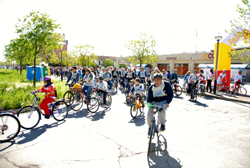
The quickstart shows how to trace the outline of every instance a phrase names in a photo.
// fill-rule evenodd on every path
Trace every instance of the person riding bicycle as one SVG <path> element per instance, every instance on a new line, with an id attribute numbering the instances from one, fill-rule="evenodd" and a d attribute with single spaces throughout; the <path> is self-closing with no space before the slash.
<path id="1" fill-rule="evenodd" d="M 171 83 L 174 83 L 178 81 L 177 70 L 177 69 L 174 70 L 174 74 L 173 72 L 170 78 Z"/>
<path id="2" fill-rule="evenodd" d="M 232 93 L 238 88 L 236 87 L 240 87 L 239 86 L 242 82 L 242 72 L 241 69 L 235 77 L 234 80 L 235 84 L 233 90 L 232 88 Z"/>
<path id="3" fill-rule="evenodd" d="M 113 91 L 112 90 L 112 84 L 113 84 L 111 80 L 112 80 L 112 76 L 110 72 L 109 74 L 109 69 L 107 68 L 106 67 L 105 72 L 103 75 L 104 80 L 107 82 L 110 87 L 109 92 Z"/>
<path id="4" fill-rule="evenodd" d="M 119 74 L 119 75 L 122 80 L 122 84 L 124 90 L 125 88 L 125 78 L 126 72 L 123 67 L 122 69 L 121 67 L 121 70 Z"/>
<path id="5" fill-rule="evenodd" d="M 184 78 L 183 85 L 183 89 L 185 86 L 188 82 L 189 77 L 191 73 L 189 70 L 185 75 Z"/>
<path id="6" fill-rule="evenodd" d="M 142 108 L 146 107 L 145 106 L 143 99 L 143 87 L 141 83 L 140 85 L 140 80 L 141 79 L 137 78 L 135 79 L 135 83 L 132 87 L 129 94 L 131 96 L 132 94 L 135 95 L 133 99 L 133 103 L 135 100 L 135 96 L 137 96 L 138 94 L 139 98 L 139 99 L 142 105 Z"/>
<path id="7" fill-rule="evenodd" d="M 35 91 L 34 91 L 35 93 L 39 92 L 43 92 L 45 93 L 45 97 L 42 101 L 39 106 L 42 110 L 44 110 L 46 120 L 47 119 L 51 118 L 50 117 L 50 113 L 49 109 L 48 104 L 54 101 L 56 97 L 56 93 L 55 89 L 53 85 L 53 82 L 51 82 L 51 78 L 47 76 L 45 76 L 44 79 L 44 86 L 42 88 Z"/>
<path id="8" fill-rule="evenodd" d="M 72 71 L 69 75 L 65 85 L 67 85 L 70 80 L 72 80 L 71 85 L 72 85 L 76 84 L 79 80 L 80 79 L 80 75 L 78 71 L 77 73 L 77 67 L 73 66 L 75 67 L 72 67 Z"/>
<path id="9" fill-rule="evenodd" d="M 146 72 L 144 67 L 141 67 L 141 71 L 139 71 L 138 76 L 140 79 L 140 83 L 145 83 L 145 78 L 146 80 L 148 76 L 147 72 Z"/>
<path id="10" fill-rule="evenodd" d="M 90 101 L 90 96 L 91 88 L 95 86 L 94 81 L 95 77 L 93 73 L 92 73 L 90 68 L 87 68 L 85 72 L 84 80 L 86 81 L 86 82 L 82 90 L 83 94 L 85 94 L 87 97 L 87 103 L 91 102 Z"/>
<path id="11" fill-rule="evenodd" d="M 198 82 L 197 71 L 196 70 L 189 76 L 188 81 L 188 86 L 187 93 L 189 94 L 191 92 L 191 88 L 193 84 L 196 86 Z"/>
<path id="12" fill-rule="evenodd" d="M 200 82 L 200 83 L 205 85 L 206 83 L 206 79 L 205 81 L 206 77 L 202 74 L 205 72 L 201 69 L 199 71 L 198 79 Z"/>
<path id="13" fill-rule="evenodd" d="M 102 92 L 103 94 L 103 103 L 102 107 L 105 108 L 106 106 L 106 98 L 108 91 L 107 93 L 108 89 L 107 82 L 103 80 L 105 79 L 103 77 L 99 77 L 99 84 L 97 86 L 98 92 Z"/>
<path id="14" fill-rule="evenodd" d="M 173 91 L 169 83 L 165 81 L 162 80 L 162 74 L 160 73 L 155 73 L 153 78 L 154 80 L 154 84 L 153 84 L 149 87 L 147 101 L 148 111 L 147 118 L 147 122 L 150 127 L 149 128 L 149 134 L 150 132 L 151 126 L 151 121 L 153 117 L 153 112 L 152 105 L 154 105 L 158 104 L 158 105 L 163 107 L 163 108 L 162 112 L 159 112 L 158 114 L 161 125 L 160 130 L 163 131 L 165 130 L 166 116 L 165 112 L 165 108 L 168 108 L 173 98 Z"/>
<path id="15" fill-rule="evenodd" d="M 217 92 L 219 88 L 220 87 L 224 84 L 222 83 L 227 83 L 227 81 L 226 70 L 223 70 L 223 74 L 222 72 L 217 79 L 217 83 L 218 81 L 217 86 L 217 90 L 216 88 Z M 223 82 L 223 81 L 224 77 L 226 82 Z"/>
<path id="16" fill-rule="evenodd" d="M 129 82 L 133 79 L 135 79 L 135 75 L 134 72 L 132 72 L 130 67 L 129 66 L 128 71 L 125 75 L 126 80 L 127 78 L 126 83 L 126 88 L 127 90 L 129 86 Z"/>
<path id="17" fill-rule="evenodd" d="M 168 76 L 167 78 L 167 74 L 165 70 L 165 69 L 162 70 L 163 80 L 166 80 L 167 82 Z"/>
<path id="18" fill-rule="evenodd" d="M 115 67 L 114 70 L 112 72 L 112 76 L 114 80 L 118 83 L 118 74 L 119 76 L 117 69 Z"/>

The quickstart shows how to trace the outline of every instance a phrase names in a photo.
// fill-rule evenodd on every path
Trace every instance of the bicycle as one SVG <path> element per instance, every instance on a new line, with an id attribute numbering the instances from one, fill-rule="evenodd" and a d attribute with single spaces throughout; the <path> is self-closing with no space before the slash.
<path id="1" fill-rule="evenodd" d="M 180 96 L 182 93 L 182 88 L 179 84 L 178 86 L 179 82 L 174 80 L 173 80 L 170 82 L 171 88 L 172 86 L 173 92 L 174 92 L 176 96 Z"/>
<path id="2" fill-rule="evenodd" d="M 141 101 L 139 100 L 140 96 L 141 95 L 137 94 L 135 96 L 135 100 L 133 104 L 130 109 L 130 113 L 132 118 L 136 118 L 136 117 L 138 114 L 138 108 L 140 111 L 140 113 L 143 113 L 144 110 L 143 109 Z"/>
<path id="3" fill-rule="evenodd" d="M 190 94 L 190 99 L 188 100 L 192 100 L 197 101 L 197 92 L 198 90 L 196 86 L 198 82 L 198 81 L 194 83 L 192 83 L 192 85 L 190 87 L 190 91 L 189 96 Z"/>
<path id="4" fill-rule="evenodd" d="M 38 104 L 38 100 L 39 102 L 41 98 L 37 97 L 36 93 L 33 92 L 29 93 L 34 95 L 34 98 L 33 105 L 29 105 L 22 108 L 20 110 L 17 114 L 17 116 L 20 122 L 21 127 L 25 129 L 31 129 L 37 126 L 41 119 L 41 115 L 45 116 L 44 112 L 43 114 Z M 51 103 L 50 104 L 49 111 L 50 109 L 50 116 L 54 116 L 52 117 L 57 121 L 62 121 L 67 117 L 68 113 L 68 107 L 67 102 L 66 104 L 62 98 Z"/>
<path id="5" fill-rule="evenodd" d="M 205 94 L 205 87 L 204 83 L 199 82 L 199 86 L 198 87 L 197 92 L 199 95 L 200 96 L 204 96 Z"/>
<path id="6" fill-rule="evenodd" d="M 20 123 L 17 117 L 12 114 L 8 113 L 2 113 L 3 108 L 0 107 L 0 143 L 9 141 L 13 139 L 19 134 L 20 130 Z"/>
<path id="7" fill-rule="evenodd" d="M 150 125 L 148 134 L 149 138 L 148 151 L 147 155 L 149 156 L 150 152 L 150 148 L 152 139 L 154 138 L 156 132 L 158 139 L 160 135 L 159 134 L 160 132 L 159 125 L 160 127 L 159 116 L 158 114 L 157 119 L 156 121 L 156 113 L 158 112 L 162 112 L 164 107 L 157 105 L 152 105 L 153 111 L 154 112 L 153 117 L 151 121 L 151 125 Z"/>
<path id="8" fill-rule="evenodd" d="M 104 105 L 103 104 L 103 93 L 99 91 L 95 88 L 91 89 L 95 91 L 93 92 L 96 93 L 91 96 L 95 97 L 98 101 L 100 106 Z M 112 103 L 112 98 L 110 94 L 108 93 L 107 92 L 106 99 L 106 105 L 105 109 L 109 109 Z"/>
<path id="9" fill-rule="evenodd" d="M 79 90 L 75 90 L 75 92 L 70 98 L 69 102 L 69 106 L 70 106 L 72 110 L 77 111 L 78 111 L 82 108 L 83 104 L 87 104 L 87 108 L 89 112 L 94 113 L 99 109 L 99 103 L 97 99 L 93 97 L 91 97 L 89 102 L 88 104 L 87 97 L 86 95 L 82 93 L 82 89 L 80 88 Z"/>
<path id="10" fill-rule="evenodd" d="M 231 94 L 235 94 L 241 96 L 246 96 L 247 92 L 247 90 L 243 87 L 241 87 L 245 85 L 242 83 L 238 83 L 240 84 L 235 86 L 236 88 L 236 90 L 231 92 L 233 93 Z M 234 86 L 232 86 L 231 88 L 233 91 Z"/>
<path id="11" fill-rule="evenodd" d="M 143 88 L 145 93 L 145 97 L 147 97 L 148 85 L 145 80 L 141 80 L 143 85 Z"/>
<path id="12" fill-rule="evenodd" d="M 222 85 L 218 85 L 218 93 L 223 94 L 230 94 L 231 93 L 230 88 L 230 86 L 224 86 L 226 85 L 224 84 L 228 82 L 223 82 L 223 84 Z"/>

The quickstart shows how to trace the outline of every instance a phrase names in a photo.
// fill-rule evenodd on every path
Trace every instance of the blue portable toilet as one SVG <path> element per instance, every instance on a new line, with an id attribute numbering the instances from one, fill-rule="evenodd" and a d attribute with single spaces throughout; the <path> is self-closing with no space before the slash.
<path id="1" fill-rule="evenodd" d="M 43 68 L 40 66 L 36 66 L 36 81 L 43 81 L 44 76 L 43 75 Z M 27 76 L 28 80 L 33 80 L 34 78 L 34 66 L 28 66 L 27 69 Z"/>

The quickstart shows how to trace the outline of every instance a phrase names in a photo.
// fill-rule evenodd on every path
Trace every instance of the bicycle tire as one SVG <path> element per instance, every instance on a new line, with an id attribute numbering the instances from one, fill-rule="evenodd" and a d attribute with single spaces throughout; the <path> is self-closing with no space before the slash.
<path id="1" fill-rule="evenodd" d="M 243 87 L 239 87 L 241 88 L 236 89 L 234 93 L 235 94 L 237 94 L 239 96 L 246 96 L 247 92 L 247 90 Z"/>
<path id="2" fill-rule="evenodd" d="M 182 87 L 180 85 L 176 85 L 175 90 L 175 94 L 176 96 L 180 96 L 182 93 Z M 178 88 L 178 89 L 177 90 L 177 88 Z"/>
<path id="3" fill-rule="evenodd" d="M 73 94 L 70 99 L 69 103 L 69 107 L 70 106 L 72 110 L 77 111 L 78 111 L 82 108 L 83 104 L 83 97 L 79 94 L 81 93 L 75 93 L 77 94 Z M 78 97 L 79 95 L 80 97 L 81 98 Z"/>
<path id="4" fill-rule="evenodd" d="M 126 102 L 127 104 L 131 102 L 131 99 L 128 95 L 126 98 Z"/>
<path id="5" fill-rule="evenodd" d="M 67 103 L 69 103 L 70 97 L 74 94 L 70 91 L 66 91 L 63 96 L 64 101 Z"/>
<path id="6" fill-rule="evenodd" d="M 197 101 L 198 96 L 197 93 L 196 88 L 194 91 L 194 101 Z"/>
<path id="7" fill-rule="evenodd" d="M 106 107 L 104 108 L 109 109 L 112 104 L 112 98 L 110 94 L 107 94 L 106 99 Z"/>
<path id="8" fill-rule="evenodd" d="M 97 91 L 96 90 L 92 90 L 90 93 L 90 97 L 96 97 Z"/>
<path id="9" fill-rule="evenodd" d="M 0 131 L 0 143 L 9 141 L 13 139 L 17 136 L 20 131 L 20 123 L 18 119 L 18 118 L 13 115 L 9 114 L 0 114 L 0 126 L 1 124 Z M 4 121 L 5 120 L 7 121 Z"/>
<path id="10" fill-rule="evenodd" d="M 99 103 L 98 99 L 94 98 L 90 98 L 90 101 L 88 105 L 87 103 L 87 107 L 88 111 L 92 113 L 96 113 L 96 112 L 99 108 Z"/>
<path id="11" fill-rule="evenodd" d="M 151 125 L 150 134 L 149 140 L 148 149 L 147 156 L 149 156 L 150 152 L 151 143 L 153 135 L 154 125 L 154 124 Z"/>
<path id="12" fill-rule="evenodd" d="M 131 116 L 133 119 L 137 117 L 138 113 L 138 107 L 137 109 L 136 104 L 133 104 L 130 109 L 130 112 Z M 135 108 L 136 109 L 135 111 L 135 115 L 133 109 Z"/>
<path id="13" fill-rule="evenodd" d="M 32 106 L 25 106 L 27 107 L 23 107 L 17 114 L 18 120 L 19 118 L 20 126 L 24 129 L 32 129 L 37 126 L 40 121 L 41 117 L 40 110 L 39 110 L 35 107 L 34 106 L 34 111 L 33 111 L 31 116 L 29 119 L 30 112 L 31 114 Z M 32 116 L 32 120 L 31 118 Z"/>
<path id="14" fill-rule="evenodd" d="M 62 121 L 67 117 L 68 113 L 68 105 L 63 101 L 57 101 L 52 108 L 53 118 L 58 121 Z"/>

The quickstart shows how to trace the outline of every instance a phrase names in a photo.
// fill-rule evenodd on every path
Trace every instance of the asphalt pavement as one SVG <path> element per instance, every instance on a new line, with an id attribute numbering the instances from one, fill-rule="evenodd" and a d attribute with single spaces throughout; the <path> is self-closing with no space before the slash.
<path id="1" fill-rule="evenodd" d="M 162 132 L 159 139 L 154 138 L 152 142 L 151 152 L 149 157 L 147 157 L 148 140 L 147 135 L 148 127 L 146 120 L 147 109 L 145 107 L 145 114 L 133 120 L 130 115 L 130 105 L 125 103 L 125 96 L 120 91 L 116 94 L 113 94 L 112 99 L 113 102 L 110 110 L 105 110 L 100 108 L 98 112 L 94 114 L 90 113 L 86 110 L 86 105 L 80 112 L 75 112 L 71 110 L 65 121 L 61 122 L 57 122 L 52 118 L 48 120 L 43 118 L 37 127 L 31 130 L 22 130 L 16 138 L 10 142 L 0 144 L 0 167 L 6 168 L 25 167 L 51 167 L 66 168 L 73 167 L 102 168 L 106 167 L 119 168 L 145 168 L 149 167 L 156 168 L 176 168 L 180 167 L 193 168 L 245 168 L 250 167 L 250 119 L 249 104 L 221 100 L 210 97 L 198 97 L 197 102 L 191 101 L 183 94 L 179 97 L 175 97 L 169 107 L 166 114 L 167 121 L 166 126 L 166 131 Z"/>

